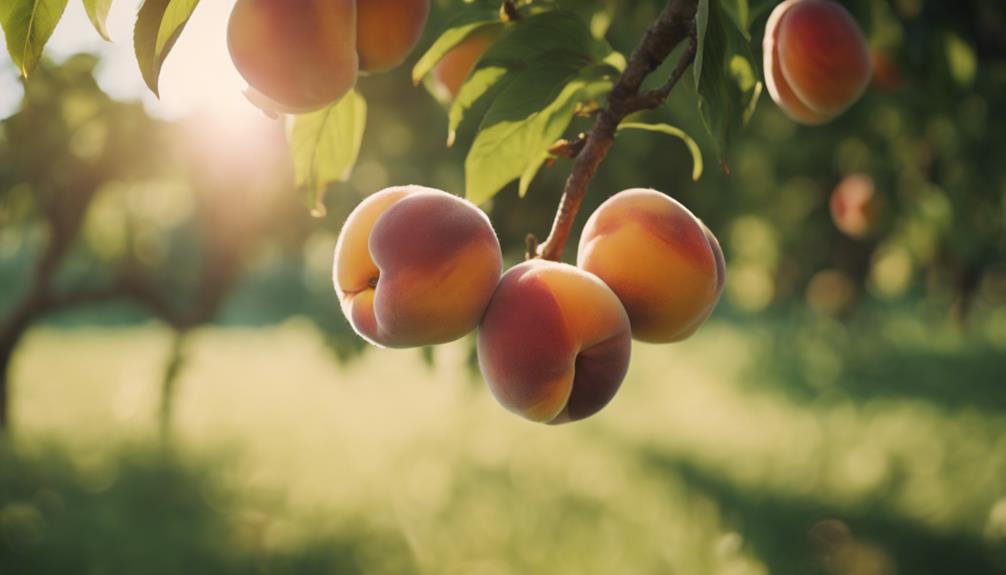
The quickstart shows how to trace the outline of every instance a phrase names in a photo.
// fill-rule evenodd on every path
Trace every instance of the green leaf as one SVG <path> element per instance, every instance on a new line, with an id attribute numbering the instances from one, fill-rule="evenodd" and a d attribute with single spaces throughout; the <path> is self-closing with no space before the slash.
<path id="1" fill-rule="evenodd" d="M 560 10 L 554 10 L 535 14 L 507 26 L 505 32 L 487 51 L 480 60 L 476 69 L 461 88 L 449 111 L 448 143 L 452 143 L 458 128 L 463 120 L 470 117 L 479 117 L 475 112 L 482 110 L 509 84 L 515 74 L 528 66 L 550 58 L 579 59 L 583 66 L 609 59 L 616 64 L 618 60 L 607 42 L 594 38 L 588 26 L 577 14 Z"/>
<path id="2" fill-rule="evenodd" d="M 723 0 L 722 7 L 746 40 L 750 41 L 750 12 L 748 0 Z"/>
<path id="3" fill-rule="evenodd" d="M 697 143 L 684 131 L 679 128 L 663 123 L 650 124 L 644 123 L 627 122 L 620 125 L 618 131 L 626 129 L 635 129 L 661 133 L 669 135 L 678 138 L 684 142 L 692 156 L 693 164 L 692 179 L 695 181 L 699 180 L 703 171 L 703 161 L 701 151 Z"/>
<path id="4" fill-rule="evenodd" d="M 729 148 L 735 136 L 746 125 L 754 111 L 761 92 L 760 71 L 750 49 L 750 45 L 745 33 L 723 8 L 723 3 L 735 0 L 700 0 L 697 11 L 696 20 L 698 39 L 696 58 L 693 64 L 700 117 L 712 138 L 722 166 L 726 169 L 726 159 Z"/>
<path id="5" fill-rule="evenodd" d="M 155 95 L 159 95 L 158 82 L 160 72 L 164 62 L 200 0 L 145 0 L 139 11 L 134 31 L 134 49 L 143 78 L 148 87 Z"/>
<path id="6" fill-rule="evenodd" d="M 59 22 L 67 4 L 67 0 L 1 0 L 0 5 L 0 24 L 5 32 L 7 48 L 12 60 L 22 76 L 27 79 L 40 60 L 45 45 Z"/>
<path id="7" fill-rule="evenodd" d="M 466 182 L 466 198 L 477 204 L 489 200 L 507 184 L 517 178 L 521 178 L 520 189 L 522 196 L 547 155 L 547 148 L 560 138 L 569 125 L 580 102 L 599 98 L 612 89 L 614 69 L 605 65 L 583 65 L 580 58 L 558 55 L 538 60 L 535 66 L 518 73 L 512 82 L 503 89 L 487 112 L 465 162 Z"/>
<path id="8" fill-rule="evenodd" d="M 482 32 L 489 33 L 490 29 L 497 28 L 501 29 L 505 24 L 497 19 L 486 19 L 457 24 L 444 31 L 433 44 L 419 59 L 413 69 L 412 74 L 413 83 L 418 85 L 421 81 L 449 51 L 474 34 Z"/>
<path id="9" fill-rule="evenodd" d="M 101 37 L 107 41 L 111 40 L 107 30 L 106 21 L 113 0 L 83 0 L 83 4 L 90 20 Z"/>
<path id="10" fill-rule="evenodd" d="M 296 186 L 307 190 L 308 201 L 314 215 L 324 216 L 324 193 L 330 184 L 348 180 L 358 157 L 365 129 L 367 109 L 365 99 L 355 91 L 351 91 L 340 100 L 319 111 L 296 116 L 293 122 L 290 139 L 290 149 L 293 156 Z"/>
<path id="11" fill-rule="evenodd" d="M 508 70 L 500 65 L 476 69 L 462 87 L 451 106 L 448 115 L 448 134 L 447 143 L 448 147 L 453 146 L 458 128 L 465 117 L 473 110 L 480 109 L 484 112 L 488 105 L 495 97 L 509 82 L 510 78 L 505 78 Z"/>

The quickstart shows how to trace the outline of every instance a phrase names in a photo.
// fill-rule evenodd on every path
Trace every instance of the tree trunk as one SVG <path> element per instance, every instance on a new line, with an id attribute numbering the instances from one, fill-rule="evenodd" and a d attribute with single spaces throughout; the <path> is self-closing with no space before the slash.
<path id="1" fill-rule="evenodd" d="M 177 330 L 174 335 L 169 357 L 166 364 L 161 384 L 160 406 L 159 411 L 159 432 L 162 443 L 166 445 L 170 442 L 175 402 L 175 398 L 177 394 L 177 382 L 184 365 L 185 357 L 185 347 L 186 330 Z"/>
<path id="2" fill-rule="evenodd" d="M 19 304 L 0 328 L 0 433 L 9 432 L 10 420 L 9 382 L 11 374 L 11 369 L 10 365 L 16 348 L 38 313 L 43 306 L 43 296 L 37 293 L 30 296 Z"/>

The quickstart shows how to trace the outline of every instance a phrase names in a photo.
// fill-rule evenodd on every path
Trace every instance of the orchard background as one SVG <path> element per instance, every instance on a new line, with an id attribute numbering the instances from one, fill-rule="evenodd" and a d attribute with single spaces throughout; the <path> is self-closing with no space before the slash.
<path id="1" fill-rule="evenodd" d="M 610 83 L 663 10 L 690 2 L 561 0 L 509 7 L 524 12 L 503 24 L 499 3 L 434 2 L 420 42 L 400 67 L 359 77 L 353 93 L 327 110 L 286 120 L 269 118 L 246 100 L 225 46 L 230 1 L 147 0 L 134 38 L 138 1 L 62 1 L 1 0 L 8 52 L 0 57 L 0 566 L 0 573 L 681 573 L 985 574 L 1006 572 L 1006 162 L 1006 7 L 998 0 L 844 0 L 871 47 L 874 77 L 861 100 L 823 126 L 801 126 L 787 117 L 762 89 L 762 36 L 774 1 L 700 0 L 694 63 L 686 39 L 646 78 L 644 89 L 659 89 L 681 63 L 686 67 L 664 103 L 625 120 L 665 131 L 621 130 L 585 194 L 563 257 L 572 262 L 582 222 L 604 199 L 625 188 L 653 187 L 683 202 L 720 238 L 727 261 L 727 287 L 712 318 L 688 341 L 669 345 L 634 344 L 630 372 L 613 403 L 589 420 L 556 427 L 529 423 L 501 409 L 486 390 L 475 363 L 474 337 L 419 351 L 368 347 L 345 321 L 332 288 L 332 250 L 345 218 L 363 198 L 388 185 L 415 183 L 470 197 L 490 214 L 508 267 L 524 259 L 528 233 L 545 240 L 574 161 L 577 134 L 590 131 L 598 112 L 589 105 L 551 116 L 568 142 L 533 156 L 544 165 L 519 182 L 527 167 L 478 156 L 479 116 L 470 109 L 448 148 L 450 110 L 412 77 L 450 30 L 474 21 L 529 30 L 543 13 L 564 23 L 560 34 L 527 33 L 544 52 L 516 54 L 506 73 L 566 67 L 565 49 L 613 67 L 583 102 L 604 106 Z M 837 188 L 874 191 L 867 224 L 836 219 L 829 204 Z M 30 25 L 42 36 L 14 36 L 19 9 L 48 8 Z M 517 109 L 524 118 L 550 102 L 531 93 Z M 537 71 L 555 89 L 576 80 Z"/>

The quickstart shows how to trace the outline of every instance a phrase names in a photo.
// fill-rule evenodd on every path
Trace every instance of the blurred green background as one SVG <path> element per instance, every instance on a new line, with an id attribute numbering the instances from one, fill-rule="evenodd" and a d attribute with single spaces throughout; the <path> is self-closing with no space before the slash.
<path id="1" fill-rule="evenodd" d="M 205 108 L 170 112 L 170 67 L 163 104 L 130 98 L 120 83 L 139 74 L 103 47 L 90 54 L 57 53 L 22 87 L 2 54 L 0 100 L 11 103 L 0 126 L 0 377 L 7 431 L 0 432 L 0 575 L 75 573 L 406 573 L 969 574 L 1006 573 L 1006 8 L 1000 0 L 848 2 L 874 49 L 877 76 L 862 101 L 824 128 L 799 127 L 764 95 L 750 126 L 726 158 L 731 175 L 724 174 L 699 122 L 690 77 L 650 119 L 674 123 L 700 140 L 707 166 L 701 181 L 691 182 L 691 157 L 679 141 L 641 132 L 621 135 L 591 188 L 578 222 L 610 194 L 629 187 L 655 187 L 679 199 L 710 225 L 723 244 L 729 269 L 726 293 L 711 321 L 687 342 L 668 346 L 635 344 L 629 376 L 614 403 L 589 421 L 555 428 L 530 424 L 496 406 L 473 366 L 472 339 L 421 351 L 366 350 L 341 315 L 330 280 L 332 249 L 344 218 L 363 197 L 387 185 L 413 182 L 463 194 L 463 160 L 473 126 L 448 150 L 444 110 L 402 70 L 360 80 L 371 110 L 362 155 L 351 180 L 330 190 L 326 218 L 311 218 L 292 182 L 282 123 Z M 570 163 L 562 160 L 538 177 L 525 200 L 509 187 L 488 207 L 510 262 L 520 259 L 525 233 L 546 234 Z M 663 3 L 578 1 L 569 3 L 600 27 L 609 15 L 614 47 L 628 52 Z M 841 181 L 858 173 L 873 183 L 877 218 L 866 234 L 845 235 L 831 218 L 828 199 Z M 199 25 L 219 37 L 227 3 L 205 3 L 178 44 L 198 52 Z M 438 3 L 420 47 L 428 46 L 457 5 Z M 755 12 L 755 51 L 767 12 Z M 57 28 L 54 41 L 80 30 Z"/>

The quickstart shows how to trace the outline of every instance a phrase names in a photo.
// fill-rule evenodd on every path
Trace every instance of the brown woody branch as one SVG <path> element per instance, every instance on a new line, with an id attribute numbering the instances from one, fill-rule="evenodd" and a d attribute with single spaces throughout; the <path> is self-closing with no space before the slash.
<path id="1" fill-rule="evenodd" d="M 606 156 L 613 142 L 616 130 L 625 117 L 635 112 L 658 107 L 672 90 L 694 59 L 697 48 L 695 17 L 698 0 L 669 0 L 656 21 L 652 24 L 630 56 L 625 69 L 609 95 L 607 105 L 599 114 L 581 149 L 577 150 L 575 163 L 565 185 L 550 234 L 537 248 L 537 256 L 549 260 L 559 260 L 585 193 L 599 166 Z M 641 93 L 642 82 L 664 62 L 673 50 L 687 38 L 689 45 L 671 75 L 661 87 Z"/>

